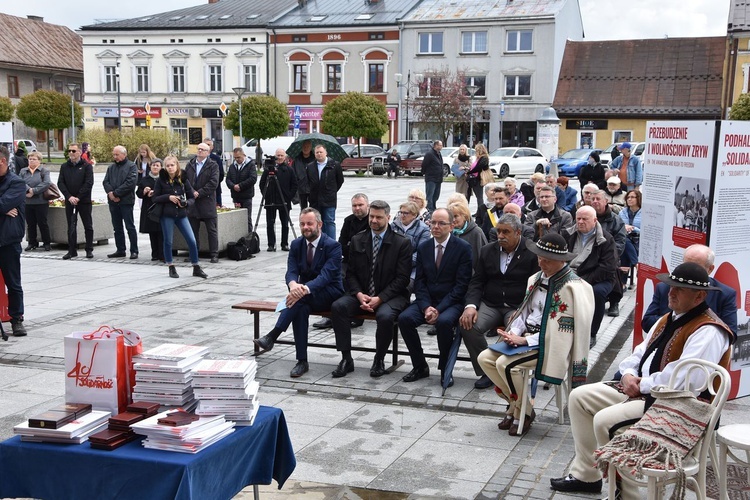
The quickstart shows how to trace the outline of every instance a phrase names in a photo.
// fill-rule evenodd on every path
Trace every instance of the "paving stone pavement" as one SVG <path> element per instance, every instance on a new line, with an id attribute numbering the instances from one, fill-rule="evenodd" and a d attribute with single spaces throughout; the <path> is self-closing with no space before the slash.
<path id="1" fill-rule="evenodd" d="M 273 350 L 257 358 L 262 404 L 277 406 L 284 411 L 299 465 L 281 492 L 272 484 L 261 489 L 264 498 L 480 498 L 538 499 L 597 498 L 602 495 L 559 495 L 549 490 L 549 478 L 564 475 L 574 453 L 569 424 L 558 425 L 554 391 L 539 389 L 535 404 L 538 416 L 530 432 L 520 439 L 499 431 L 496 426 L 503 406 L 492 390 L 477 391 L 472 387 L 476 377 L 469 363 L 459 362 L 454 373 L 456 383 L 442 396 L 434 360 L 432 377 L 407 385 L 400 379 L 411 367 L 408 361 L 393 374 L 376 379 L 369 377 L 371 353 L 357 353 L 354 373 L 335 380 L 329 375 L 340 359 L 335 350 L 309 349 L 310 372 L 296 380 L 287 376 L 294 363 L 294 347 L 277 345 Z M 23 255 L 22 268 L 28 336 L 0 343 L 0 439 L 10 438 L 14 425 L 64 400 L 63 337 L 71 332 L 92 329 L 104 324 L 140 332 L 146 349 L 168 341 L 211 346 L 211 358 L 252 356 L 252 315 L 231 309 L 232 304 L 249 299 L 279 300 L 286 294 L 283 279 L 287 253 L 263 251 L 248 261 L 236 262 L 223 259 L 217 264 L 203 263 L 208 279 L 189 277 L 189 267 L 176 259 L 182 278 L 170 280 L 165 266 L 148 262 L 148 235 L 139 235 L 140 260 L 107 259 L 115 244 L 95 247 L 95 259 L 60 260 L 66 249 L 55 246 L 52 252 L 28 252 Z M 591 374 L 599 379 L 611 378 L 618 360 L 629 353 L 631 320 L 635 302 L 632 291 L 625 293 L 619 318 L 606 317 L 590 358 Z M 390 179 L 347 176 L 339 197 L 338 229 L 349 212 L 348 200 L 356 192 L 375 193 L 390 203 L 394 212 L 412 187 L 424 188 L 421 178 Z M 747 398 L 728 403 L 721 423 L 739 423 L 748 403 Z M 374 324 L 353 329 L 354 343 L 374 346 Z M 333 330 L 310 330 L 311 341 L 333 342 Z M 270 330 L 276 317 L 269 314 L 261 315 L 261 331 Z M 424 346 L 436 352 L 435 340 L 422 329 Z M 97 174 L 95 198 L 103 199 L 102 174 Z M 453 190 L 453 183 L 444 183 L 442 200 Z M 265 225 L 260 226 L 261 248 L 265 248 Z M 250 498 L 251 490 L 246 489 L 235 498 Z"/>

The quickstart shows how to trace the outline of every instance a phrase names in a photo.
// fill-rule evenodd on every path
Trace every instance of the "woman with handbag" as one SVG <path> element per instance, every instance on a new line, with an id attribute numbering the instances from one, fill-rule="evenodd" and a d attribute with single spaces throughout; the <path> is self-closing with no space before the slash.
<path id="1" fill-rule="evenodd" d="M 171 155 L 164 158 L 164 167 L 159 173 L 159 177 L 154 186 L 153 206 L 149 211 L 149 217 L 153 220 L 159 220 L 163 235 L 163 253 L 166 264 L 169 268 L 169 276 L 173 278 L 180 278 L 172 261 L 172 248 L 175 225 L 178 228 L 188 245 L 190 261 L 193 266 L 193 276 L 204 278 L 208 278 L 199 265 L 198 250 L 193 232 L 187 218 L 188 201 L 194 198 L 194 190 L 180 170 L 178 159 Z"/>
<path id="2" fill-rule="evenodd" d="M 142 199 L 139 224 L 139 232 L 149 234 L 151 249 L 151 261 L 164 261 L 163 249 L 164 245 L 162 229 L 159 221 L 154 221 L 149 218 L 149 210 L 153 204 L 154 187 L 162 169 L 162 160 L 158 158 L 154 158 L 149 166 L 149 172 L 147 176 L 139 178 L 136 191 L 136 196 Z"/>
<path id="3" fill-rule="evenodd" d="M 468 146 L 462 144 L 459 148 L 458 153 L 451 168 L 452 172 L 456 178 L 456 184 L 455 191 L 468 197 L 471 196 L 466 174 L 471 169 L 471 158 L 468 151 Z"/>
<path id="4" fill-rule="evenodd" d="M 27 186 L 25 215 L 27 223 L 27 246 L 24 251 L 30 251 L 38 248 L 39 244 L 37 237 L 37 225 L 40 231 L 44 250 L 51 251 L 50 233 L 48 223 L 48 212 L 49 204 L 44 194 L 51 184 L 49 171 L 41 165 L 42 155 L 37 152 L 31 152 L 28 158 L 28 166 L 20 171 L 20 176 L 25 182 Z"/>
<path id="5" fill-rule="evenodd" d="M 469 188 L 466 199 L 470 201 L 472 190 L 477 200 L 477 213 L 481 210 L 484 202 L 483 197 L 483 191 L 482 187 L 489 182 L 493 182 L 494 178 L 492 172 L 489 168 L 489 155 L 486 147 L 481 142 L 475 146 L 475 160 L 466 175 Z"/>

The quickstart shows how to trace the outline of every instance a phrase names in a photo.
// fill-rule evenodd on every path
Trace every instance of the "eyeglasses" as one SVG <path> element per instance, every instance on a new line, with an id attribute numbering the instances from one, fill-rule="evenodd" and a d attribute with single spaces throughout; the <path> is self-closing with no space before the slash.
<path id="1" fill-rule="evenodd" d="M 438 226 L 442 227 L 449 226 L 452 224 L 450 222 L 440 221 L 430 221 L 429 224 L 431 226 Z"/>
<path id="2" fill-rule="evenodd" d="M 415 215 L 410 212 L 406 211 L 399 211 L 396 213 L 400 216 L 409 215 Z"/>
<path id="3" fill-rule="evenodd" d="M 69 153 L 76 153 L 79 151 L 76 149 L 70 149 L 66 151 Z"/>

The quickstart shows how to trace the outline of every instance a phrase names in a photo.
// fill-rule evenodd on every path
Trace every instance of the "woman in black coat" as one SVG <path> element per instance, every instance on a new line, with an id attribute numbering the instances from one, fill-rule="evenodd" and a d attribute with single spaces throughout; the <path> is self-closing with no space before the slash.
<path id="1" fill-rule="evenodd" d="M 139 223 L 139 233 L 149 233 L 151 248 L 151 260 L 155 261 L 159 260 L 164 261 L 163 248 L 163 235 L 160 223 L 149 219 L 148 214 L 150 208 L 153 204 L 154 187 L 162 169 L 162 160 L 158 158 L 153 158 L 149 166 L 149 170 L 144 177 L 140 177 L 137 185 L 136 196 L 142 199 L 141 209 Z"/>
<path id="2" fill-rule="evenodd" d="M 481 211 L 484 203 L 483 188 L 481 177 L 481 172 L 489 169 L 489 154 L 484 144 L 480 143 L 475 146 L 475 153 L 476 159 L 469 171 L 466 174 L 469 187 L 467 194 L 467 200 L 470 201 L 472 190 L 477 200 L 477 212 Z"/>
<path id="3" fill-rule="evenodd" d="M 169 268 L 169 276 L 173 278 L 179 278 L 172 260 L 172 250 L 174 227 L 178 228 L 188 245 L 190 260 L 193 266 L 193 276 L 204 278 L 208 277 L 199 266 L 198 250 L 193 232 L 187 217 L 188 200 L 194 200 L 194 190 L 180 170 L 178 159 L 174 156 L 169 156 L 164 159 L 164 166 L 154 187 L 153 202 L 161 205 L 160 223 L 163 235 L 163 253 L 165 261 Z"/>
<path id="4" fill-rule="evenodd" d="M 598 153 L 594 151 L 589 154 L 587 165 L 585 165 L 580 169 L 578 177 L 580 184 L 582 190 L 587 183 L 591 182 L 597 185 L 601 189 L 605 189 L 606 185 L 605 176 L 605 170 L 600 161 L 600 157 Z"/>

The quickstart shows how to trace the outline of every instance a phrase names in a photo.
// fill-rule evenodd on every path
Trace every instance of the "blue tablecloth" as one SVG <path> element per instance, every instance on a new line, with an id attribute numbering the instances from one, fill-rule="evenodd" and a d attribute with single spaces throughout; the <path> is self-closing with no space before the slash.
<path id="1" fill-rule="evenodd" d="M 23 442 L 16 436 L 0 444 L 0 497 L 30 497 L 48 500 L 81 498 L 150 500 L 161 499 L 230 499 L 246 486 L 256 484 L 271 484 L 272 478 L 279 482 L 279 489 L 295 469 L 296 462 L 283 412 L 275 408 L 261 406 L 253 426 L 235 428 L 235 432 L 196 454 L 188 454 L 143 448 L 139 439 L 113 451 L 93 450 L 87 442 L 80 445 L 67 445 Z"/>

